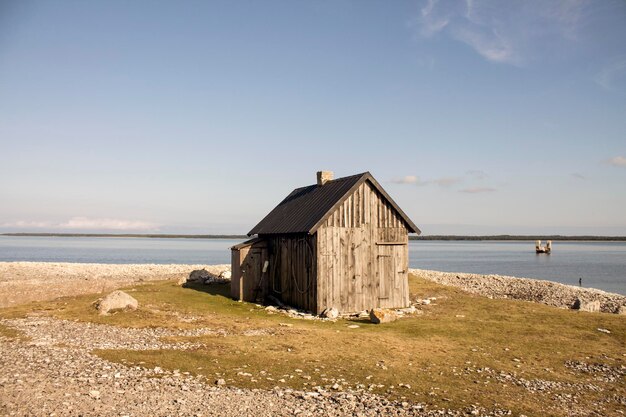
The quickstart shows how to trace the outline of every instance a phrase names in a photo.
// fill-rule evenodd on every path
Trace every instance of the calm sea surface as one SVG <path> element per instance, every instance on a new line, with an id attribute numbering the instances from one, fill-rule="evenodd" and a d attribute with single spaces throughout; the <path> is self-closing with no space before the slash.
<path id="1" fill-rule="evenodd" d="M 487 273 L 544 279 L 578 286 L 579 277 L 583 279 L 583 286 L 597 288 L 626 295 L 626 242 L 554 242 L 552 255 L 535 255 L 534 242 L 484 241 L 410 241 L 410 267 L 452 272 Z M 147 238 L 83 238 L 43 237 L 18 237 L 0 236 L 0 261 L 24 261 L 106 263 L 209 264 L 230 263 L 230 247 L 242 240 L 222 239 L 169 239 Z"/>

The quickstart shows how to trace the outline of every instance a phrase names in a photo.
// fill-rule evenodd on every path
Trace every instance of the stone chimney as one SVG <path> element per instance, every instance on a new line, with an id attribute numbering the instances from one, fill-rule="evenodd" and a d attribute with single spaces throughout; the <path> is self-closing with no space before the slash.
<path id="1" fill-rule="evenodd" d="M 333 180 L 333 172 L 331 171 L 318 171 L 317 174 L 317 186 L 321 186 Z"/>

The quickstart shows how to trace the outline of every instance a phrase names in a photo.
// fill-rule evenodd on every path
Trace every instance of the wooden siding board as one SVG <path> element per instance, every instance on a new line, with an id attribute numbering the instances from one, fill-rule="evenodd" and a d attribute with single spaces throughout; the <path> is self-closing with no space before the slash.
<path id="1" fill-rule="evenodd" d="M 348 250 L 346 241 L 347 237 L 345 232 L 346 228 L 339 229 L 339 237 L 340 243 L 339 250 L 338 285 L 339 291 L 338 295 L 340 304 L 342 306 L 346 309 L 350 309 L 347 303 L 347 295 L 348 287 L 349 283 L 346 275 L 347 269 L 347 262 Z"/>
<path id="2" fill-rule="evenodd" d="M 338 305 L 336 306 L 332 305 L 337 308 L 341 307 L 339 295 L 340 288 L 339 285 L 340 275 L 339 277 L 340 265 L 340 241 L 339 230 L 342 228 L 336 228 L 332 230 L 332 241 L 333 263 L 331 297 L 333 303 Z"/>
<path id="3" fill-rule="evenodd" d="M 241 280 L 241 250 L 233 249 L 231 252 L 231 297 L 237 299 L 242 299 L 241 294 L 240 288 Z"/>

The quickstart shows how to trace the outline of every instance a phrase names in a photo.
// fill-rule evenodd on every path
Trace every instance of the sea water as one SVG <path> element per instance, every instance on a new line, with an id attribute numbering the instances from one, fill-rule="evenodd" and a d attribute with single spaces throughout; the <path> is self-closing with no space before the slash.
<path id="1" fill-rule="evenodd" d="M 584 287 L 592 287 L 626 295 L 626 242 L 553 242 L 553 250 L 550 255 L 534 253 L 534 241 L 409 241 L 410 267 L 450 272 L 463 272 L 506 275 L 542 279 L 578 286 L 580 279 Z M 34 237 L 0 236 L 0 261 L 74 262 L 85 263 L 224 264 L 230 263 L 230 247 L 243 241 L 239 239 L 140 238 Z"/>

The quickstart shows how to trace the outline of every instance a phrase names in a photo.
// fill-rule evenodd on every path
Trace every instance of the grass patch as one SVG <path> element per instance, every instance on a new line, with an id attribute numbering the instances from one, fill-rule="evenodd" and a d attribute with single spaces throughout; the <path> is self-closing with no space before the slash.
<path id="1" fill-rule="evenodd" d="M 0 337 L 3 337 L 9 339 L 15 340 L 15 339 L 19 340 L 23 340 L 24 341 L 29 339 L 19 331 L 10 327 L 8 327 L 2 324 L 0 324 Z"/>
<path id="2" fill-rule="evenodd" d="M 484 407 L 511 408 L 515 413 L 562 416 L 571 414 L 571 399 L 564 403 L 555 399 L 555 393 L 574 396 L 578 406 L 610 415 L 618 410 L 626 388 L 624 378 L 608 384 L 597 379 L 597 375 L 576 373 L 564 365 L 567 359 L 618 367 L 626 363 L 626 319 L 622 316 L 562 310 L 538 304 L 508 300 L 488 300 L 411 275 L 410 286 L 412 297 L 438 297 L 436 302 L 424 308 L 424 314 L 380 326 L 358 321 L 359 328 L 351 329 L 347 327 L 352 321 L 323 322 L 290 319 L 282 315 L 271 315 L 253 304 L 236 302 L 229 298 L 227 284 L 181 288 L 170 282 L 154 282 L 126 289 L 141 303 L 138 311 L 99 316 L 92 305 L 97 296 L 83 296 L 1 310 L 0 317 L 19 316 L 35 309 L 60 318 L 129 327 L 210 328 L 226 330 L 227 335 L 172 339 L 183 341 L 201 341 L 206 347 L 191 351 L 164 350 L 156 351 L 101 350 L 94 353 L 108 360 L 151 367 L 157 366 L 204 375 L 211 381 L 222 377 L 230 385 L 255 388 L 286 387 L 309 390 L 317 385 L 330 389 L 336 383 L 343 389 L 363 389 L 393 398 L 421 401 L 439 407 L 462 408 L 476 403 Z M 498 382 L 495 377 L 501 373 L 512 375 L 518 380 L 546 380 L 562 384 L 551 393 L 531 392 L 515 383 Z M 580 389 L 581 382 L 601 387 L 601 392 Z M 600 333 L 597 328 L 610 329 L 610 334 Z M 260 329 L 259 335 L 245 335 Z"/>

